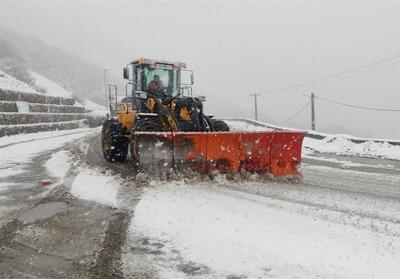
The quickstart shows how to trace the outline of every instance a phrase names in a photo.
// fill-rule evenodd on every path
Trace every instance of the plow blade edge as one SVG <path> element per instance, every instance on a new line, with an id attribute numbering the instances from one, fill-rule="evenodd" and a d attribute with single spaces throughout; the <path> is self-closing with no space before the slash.
<path id="1" fill-rule="evenodd" d="M 211 132 L 207 133 L 195 132 L 136 132 L 132 140 L 136 159 L 139 163 L 140 168 L 147 171 L 163 171 L 171 168 L 180 171 L 188 169 L 202 173 L 207 173 L 211 171 L 218 171 L 224 173 L 233 173 L 243 171 L 262 173 L 270 173 L 276 176 L 298 175 L 298 166 L 301 161 L 301 151 L 304 132 L 269 131 L 267 132 Z"/>

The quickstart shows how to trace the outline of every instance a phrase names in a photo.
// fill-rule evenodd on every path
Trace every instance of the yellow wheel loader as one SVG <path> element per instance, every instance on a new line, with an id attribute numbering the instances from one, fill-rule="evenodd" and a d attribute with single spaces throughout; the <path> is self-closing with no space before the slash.
<path id="1" fill-rule="evenodd" d="M 270 131 L 262 132 L 230 131 L 229 127 L 224 121 L 216 119 L 212 116 L 204 114 L 203 107 L 204 97 L 193 95 L 193 72 L 186 69 L 186 63 L 140 58 L 125 66 L 122 75 L 127 81 L 125 95 L 121 100 L 118 96 L 116 86 L 109 86 L 109 116 L 103 125 L 102 134 L 102 146 L 104 158 L 111 162 L 123 162 L 127 157 L 129 148 L 135 168 L 139 171 L 157 172 L 174 170 L 179 171 L 187 169 L 204 173 L 215 171 L 232 173 L 242 171 L 263 173 L 267 172 L 277 176 L 298 174 L 297 168 L 301 160 L 301 145 L 304 136 L 302 132 L 284 132 Z"/>

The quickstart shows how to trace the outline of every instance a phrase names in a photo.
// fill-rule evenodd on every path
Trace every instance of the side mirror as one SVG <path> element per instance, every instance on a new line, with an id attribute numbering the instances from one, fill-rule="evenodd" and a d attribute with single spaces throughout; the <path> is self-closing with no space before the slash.
<path id="1" fill-rule="evenodd" d="M 189 86 L 194 84 L 194 82 L 193 71 L 189 70 L 181 70 L 180 79 L 180 85 L 184 85 Z"/>
<path id="2" fill-rule="evenodd" d="M 128 66 L 125 66 L 123 69 L 123 78 L 125 79 L 129 79 L 129 71 Z"/>

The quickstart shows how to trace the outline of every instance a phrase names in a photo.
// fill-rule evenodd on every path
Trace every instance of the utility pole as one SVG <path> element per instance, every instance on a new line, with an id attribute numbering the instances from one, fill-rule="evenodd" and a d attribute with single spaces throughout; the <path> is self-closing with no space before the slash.
<path id="1" fill-rule="evenodd" d="M 315 131 L 315 97 L 314 93 L 311 93 L 311 122 L 312 130 Z"/>
<path id="2" fill-rule="evenodd" d="M 256 93 L 255 94 L 251 94 L 249 95 L 254 97 L 254 108 L 255 116 L 255 120 L 258 120 L 258 112 L 257 97 L 258 97 L 261 95 Z"/>
<path id="3" fill-rule="evenodd" d="M 108 71 L 112 71 L 114 69 L 104 69 L 103 72 L 104 85 L 105 101 L 106 107 L 107 109 L 109 105 L 108 102 L 107 86 L 107 78 L 106 76 Z"/>

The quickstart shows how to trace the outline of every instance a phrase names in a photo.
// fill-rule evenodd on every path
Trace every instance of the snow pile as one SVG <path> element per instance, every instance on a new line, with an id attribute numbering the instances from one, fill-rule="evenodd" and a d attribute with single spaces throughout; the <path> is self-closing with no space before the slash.
<path id="1" fill-rule="evenodd" d="M 35 79 L 35 84 L 38 86 L 46 89 L 46 94 L 52 96 L 64 97 L 68 98 L 71 97 L 71 93 L 67 91 L 59 85 L 56 83 L 39 74 L 32 71 L 30 71 L 31 76 Z"/>
<path id="2" fill-rule="evenodd" d="M 0 72 L 0 89 L 15 91 L 30 93 L 34 93 L 41 94 L 29 86 L 25 83 L 20 81 L 9 75 L 1 71 Z"/>
<path id="3" fill-rule="evenodd" d="M 308 149 L 312 151 L 323 153 L 331 153 L 339 155 L 347 155 L 369 157 L 376 157 L 390 159 L 400 160 L 400 145 L 392 145 L 385 141 L 379 142 L 371 140 L 366 141 L 361 143 L 356 143 L 350 140 L 352 138 L 344 135 L 330 135 L 320 140 L 307 137 L 304 140 L 303 147 Z"/>
<path id="4" fill-rule="evenodd" d="M 161 247 L 161 253 L 156 254 L 149 260 L 154 262 L 161 278 L 185 278 L 189 277 L 182 267 L 189 264 L 196 273 L 196 278 L 342 278 L 397 278 L 400 271 L 400 239 L 383 234 L 321 219 L 304 214 L 307 206 L 299 212 L 293 212 L 291 203 L 254 195 L 219 189 L 209 185 L 205 187 L 168 184 L 146 190 L 135 210 L 135 215 L 130 227 L 130 245 L 137 245 L 145 239 L 148 246 L 143 249 L 151 249 L 151 245 Z"/>
<path id="5" fill-rule="evenodd" d="M 54 154 L 53 154 L 51 158 L 46 162 L 45 166 L 47 170 L 52 177 L 55 177 L 61 179 L 65 177 L 71 166 L 70 159 L 67 152 L 65 151 L 60 151 Z"/>
<path id="6" fill-rule="evenodd" d="M 119 185 L 115 179 L 110 176 L 106 176 L 94 170 L 86 169 L 82 169 L 75 179 L 71 187 L 71 194 L 76 197 L 81 199 L 93 201 L 106 205 L 113 207 L 117 207 L 117 196 Z"/>

